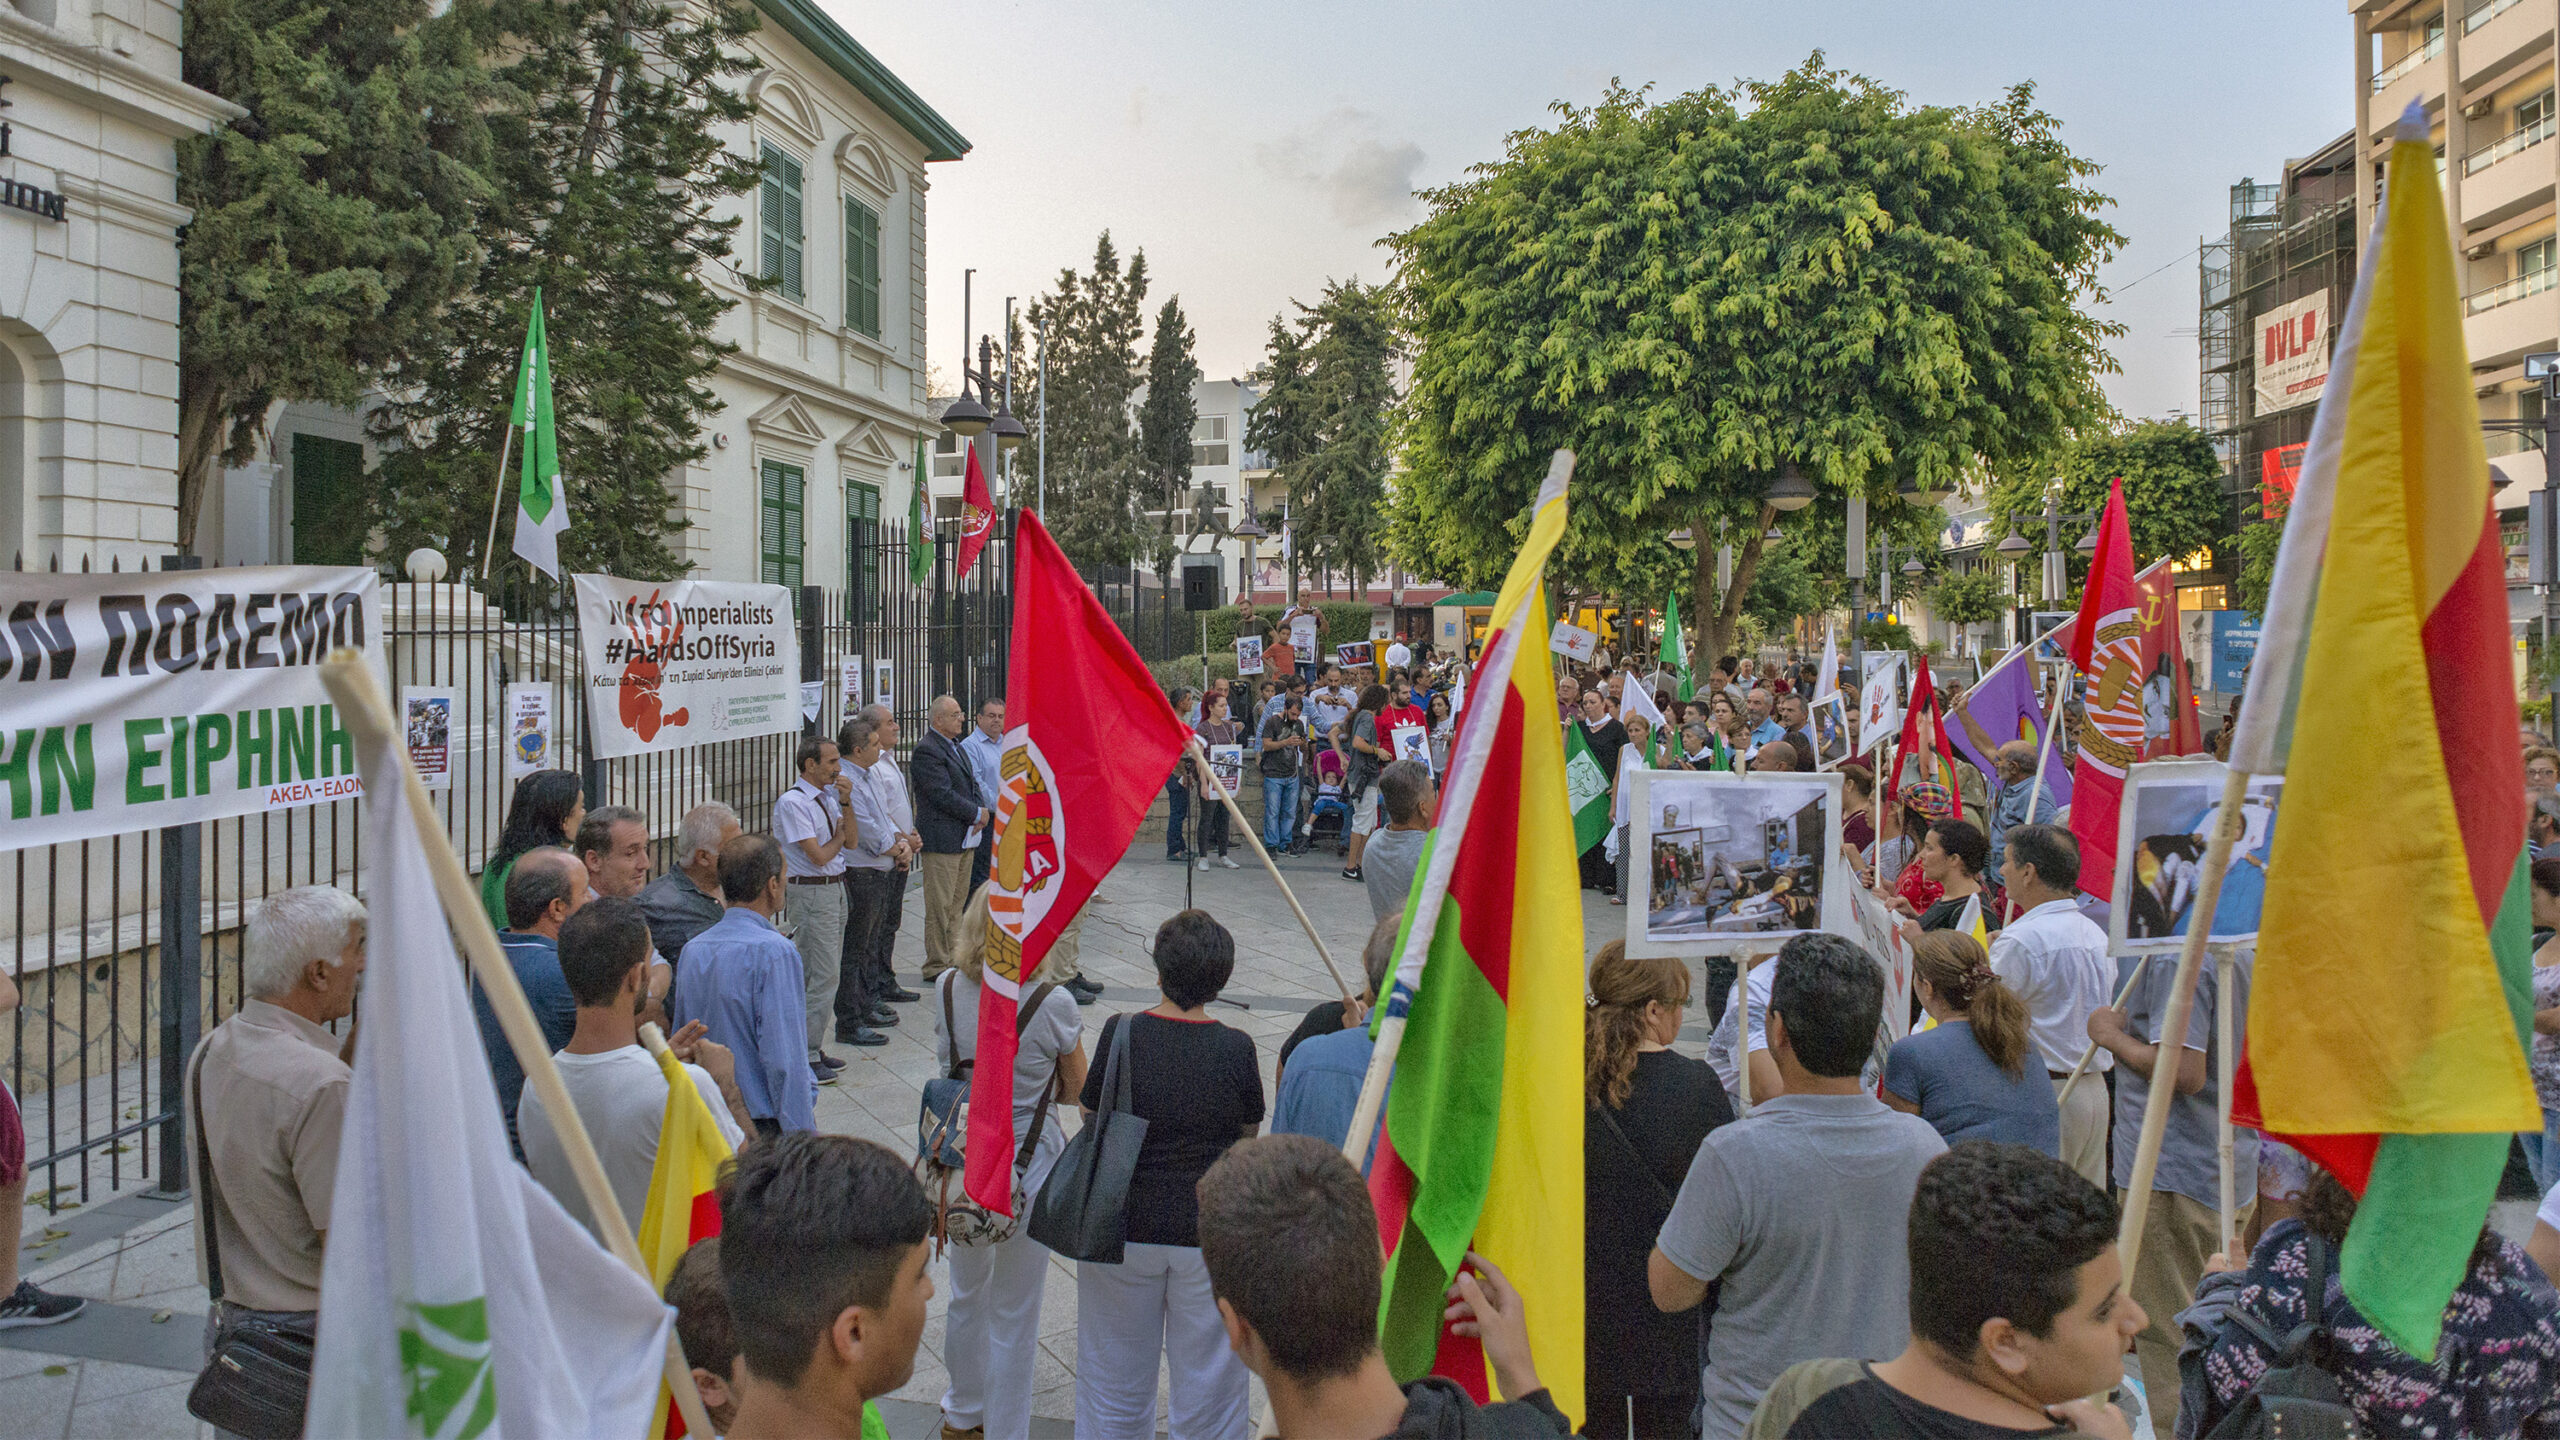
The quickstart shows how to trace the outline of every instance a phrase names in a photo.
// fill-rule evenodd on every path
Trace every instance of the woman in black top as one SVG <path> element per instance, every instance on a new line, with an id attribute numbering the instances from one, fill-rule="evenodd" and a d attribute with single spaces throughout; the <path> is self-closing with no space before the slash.
<path id="1" fill-rule="evenodd" d="M 1265 1113 L 1256 1049 L 1249 1035 L 1210 1019 L 1205 1008 L 1233 974 L 1234 944 L 1230 933 L 1205 911 L 1180 911 L 1159 927 L 1152 950 L 1163 1000 L 1147 1011 L 1106 1020 L 1080 1096 L 1088 1121 L 1106 1103 L 1104 1083 L 1121 1027 L 1128 1027 L 1131 1111 L 1148 1123 L 1127 1197 L 1125 1258 L 1118 1264 L 1078 1262 L 1077 1436 L 1109 1440 L 1147 1440 L 1155 1434 L 1158 1356 L 1170 1364 L 1170 1433 L 1174 1440 L 1243 1440 L 1250 1428 L 1247 1372 L 1228 1343 L 1199 1251 L 1197 1185 L 1203 1173 L 1233 1144 L 1256 1133 Z"/>
<path id="2" fill-rule="evenodd" d="M 1992 897 L 1979 880 L 1988 855 L 1988 842 L 1982 831 L 1969 821 L 1950 818 L 1930 823 L 1917 856 L 1923 878 L 1942 887 L 1940 898 L 1917 916 L 1919 930 L 1925 932 L 1956 928 L 1968 901 L 1980 899 L 1986 927 L 1997 928 L 1998 916 L 1991 911 Z"/>
<path id="3" fill-rule="evenodd" d="M 1372 684 L 1359 693 L 1357 711 L 1345 722 L 1343 732 L 1346 767 L 1345 789 L 1352 815 L 1347 862 L 1340 874 L 1347 879 L 1362 880 L 1361 863 L 1368 836 L 1379 824 L 1374 784 L 1385 765 L 1394 758 L 1389 748 L 1390 736 L 1380 733 L 1380 716 L 1392 701 L 1392 694 L 1385 685 Z"/>
<path id="4" fill-rule="evenodd" d="M 1627 958 L 1623 941 L 1610 940 L 1597 951 L 1589 976 L 1591 998 L 1586 1021 L 1586 1436 L 1603 1437 L 1685 1435 L 1699 1394 L 1705 1327 L 1713 1296 L 1696 1313 L 1664 1314 L 1653 1305 L 1647 1278 L 1647 1260 L 1692 1160 L 1708 1132 L 1733 1119 L 1730 1103 L 1709 1065 L 1670 1051 L 1690 995 L 1690 974 L 1676 958 Z"/>

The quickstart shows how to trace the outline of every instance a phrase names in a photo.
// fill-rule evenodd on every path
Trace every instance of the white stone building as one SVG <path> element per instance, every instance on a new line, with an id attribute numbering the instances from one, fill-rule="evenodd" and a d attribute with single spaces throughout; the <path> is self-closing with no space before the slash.
<path id="1" fill-rule="evenodd" d="M 181 82 L 181 8 L 168 0 L 0 0 L 0 294 L 0 565 L 154 563 L 175 546 L 178 321 L 176 232 L 191 216 L 175 199 L 176 142 L 241 114 L 237 107 Z"/>

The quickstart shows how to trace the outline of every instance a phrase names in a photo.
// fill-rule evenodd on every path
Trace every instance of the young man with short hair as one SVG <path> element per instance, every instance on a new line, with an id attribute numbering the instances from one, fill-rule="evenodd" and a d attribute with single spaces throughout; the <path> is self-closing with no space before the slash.
<path id="1" fill-rule="evenodd" d="M 1455 1382 L 1434 1376 L 1400 1387 L 1389 1372 L 1376 1335 L 1384 1262 L 1376 1217 L 1363 1180 L 1339 1151 L 1305 1135 L 1276 1135 L 1237 1143 L 1209 1168 L 1199 1183 L 1199 1232 L 1204 1266 L 1230 1344 L 1243 1363 L 1266 1383 L 1275 1431 L 1287 1437 L 1457 1437 L 1461 1440 L 1545 1440 L 1570 1434 L 1570 1425 L 1537 1377 L 1520 1296 L 1496 1267 L 1475 1255 L 1450 1290 L 1450 1318 L 1457 1334 L 1479 1340 L 1505 1402 L 1478 1407 Z"/>
<path id="2" fill-rule="evenodd" d="M 554 1057 L 557 1070 L 631 1227 L 637 1232 L 645 1209 L 669 1094 L 664 1071 L 639 1041 L 637 1029 L 651 950 L 646 920 L 633 900 L 606 897 L 593 901 L 561 927 L 559 963 L 577 1005 L 575 1034 Z M 678 1030 L 668 1041 L 727 1143 L 734 1149 L 754 1127 L 734 1079 L 733 1058 L 699 1020 Z M 523 1098 L 518 1122 L 528 1168 L 574 1218 L 592 1230 L 598 1228 L 538 1091 Z"/>
<path id="3" fill-rule="evenodd" d="M 1376 789 L 1388 824 L 1370 837 L 1361 859 L 1363 881 L 1375 918 L 1403 912 L 1436 809 L 1436 790 L 1428 768 L 1413 760 L 1397 760 L 1381 769 Z"/>
<path id="4" fill-rule="evenodd" d="M 2029 1147 L 1977 1141 L 1959 1144 L 1921 1172 L 1908 1215 L 1909 1342 L 1900 1354 L 1879 1364 L 1835 1357 L 1793 1365 L 1771 1386 L 1746 1432 L 1752 1440 L 1894 1434 L 1977 1440 L 2078 1433 L 2131 1440 L 2122 1412 L 2087 1399 L 2119 1385 L 2125 1344 L 2148 1320 L 2126 1291 L 2117 1247 L 2117 1212 L 2105 1195 L 2062 1163 Z"/>
<path id="5" fill-rule="evenodd" d="M 1859 946 L 1837 935 L 1810 932 L 1788 940 L 1773 966 L 1765 1025 L 1768 1055 L 1781 1082 L 1778 1095 L 1756 1100 L 1748 1117 L 1711 1132 L 1693 1160 L 1649 1260 L 1648 1279 L 1657 1308 L 1675 1315 L 1703 1302 L 1713 1281 L 1723 1282 L 1702 1376 L 1703 1434 L 1711 1440 L 1741 1435 L 1768 1386 L 1798 1361 L 1829 1356 L 1881 1359 L 1907 1343 L 1908 1268 L 1902 1233 L 1917 1176 L 1947 1148 L 1937 1132 L 1918 1116 L 1895 1113 L 1860 1085 L 1860 1072 L 1873 1047 L 1883 1001 L 1882 971 Z"/>
<path id="6" fill-rule="evenodd" d="M 907 1383 L 929 1312 L 932 1205 L 906 1163 L 878 1144 L 842 1136 L 793 1134 L 743 1152 L 723 1172 L 719 1266 L 739 1358 L 730 1440 L 859 1440 L 865 1403 Z"/>
<path id="7" fill-rule="evenodd" d="M 1266 849 L 1277 852 L 1295 848 L 1303 768 L 1312 736 L 1302 716 L 1302 702 L 1296 693 L 1285 693 L 1269 706 L 1259 732 L 1260 746 L 1258 765 L 1264 800 L 1263 839 Z"/>

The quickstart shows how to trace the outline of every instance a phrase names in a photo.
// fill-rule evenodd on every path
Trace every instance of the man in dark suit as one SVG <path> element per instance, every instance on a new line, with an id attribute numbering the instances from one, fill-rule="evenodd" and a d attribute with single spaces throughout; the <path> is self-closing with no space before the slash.
<path id="1" fill-rule="evenodd" d="M 921 857 L 926 906 L 924 978 L 928 984 L 950 965 L 958 922 L 968 900 L 974 853 L 987 842 L 993 818 L 971 763 L 960 742 L 968 723 L 956 698 L 947 694 L 935 697 L 928 712 L 929 730 L 913 752 L 912 771 L 923 850 Z"/>

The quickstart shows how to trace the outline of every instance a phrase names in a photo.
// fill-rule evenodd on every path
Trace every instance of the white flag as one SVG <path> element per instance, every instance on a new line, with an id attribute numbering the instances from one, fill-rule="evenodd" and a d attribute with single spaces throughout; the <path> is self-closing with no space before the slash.
<path id="1" fill-rule="evenodd" d="M 512 1157 L 462 974 L 410 815 L 397 751 L 369 746 L 359 759 L 371 802 L 369 918 L 361 1032 L 346 1109 L 324 1269 L 308 1435 L 368 1437 L 643 1436 L 653 1415 L 672 1316 L 646 1280 L 609 1254 Z"/>
<path id="2" fill-rule="evenodd" d="M 1826 620 L 1825 639 L 1812 704 L 1818 706 L 1838 692 L 1839 663 L 1835 622 Z"/>

